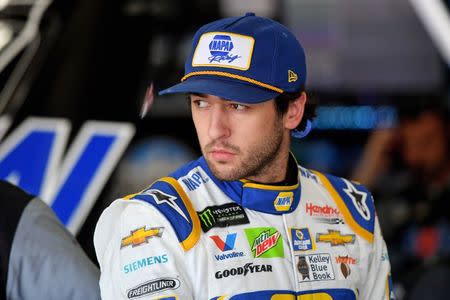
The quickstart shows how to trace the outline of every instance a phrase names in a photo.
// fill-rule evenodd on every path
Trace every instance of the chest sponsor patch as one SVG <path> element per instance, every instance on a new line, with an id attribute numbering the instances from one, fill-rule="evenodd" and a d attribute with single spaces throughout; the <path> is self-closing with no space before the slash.
<path id="1" fill-rule="evenodd" d="M 314 281 L 318 281 L 335 280 L 335 274 L 333 268 L 330 254 L 323 253 L 321 254 L 313 254 L 296 256 L 297 260 L 297 269 L 299 273 L 299 282 Z"/>
<path id="2" fill-rule="evenodd" d="M 177 289 L 180 285 L 180 281 L 175 278 L 159 278 L 154 280 L 148 281 L 137 286 L 127 291 L 127 295 L 128 299 L 133 299 L 141 297 L 155 293 L 167 290 L 172 290 Z"/>
<path id="3" fill-rule="evenodd" d="M 355 240 L 355 235 L 353 234 L 343 234 L 338 230 L 330 230 L 329 228 L 328 233 L 317 233 L 316 240 L 316 242 L 330 243 L 331 246 L 341 246 L 347 244 L 354 244 Z"/>
<path id="4" fill-rule="evenodd" d="M 237 233 L 231 233 L 226 236 L 225 242 L 220 236 L 216 235 L 210 236 L 211 240 L 213 241 L 216 246 L 222 253 L 214 256 L 217 261 L 226 260 L 231 258 L 242 257 L 246 255 L 241 251 L 234 251 L 235 247 L 235 244 Z"/>
<path id="5" fill-rule="evenodd" d="M 264 264 L 259 264 L 247 263 L 245 265 L 216 272 L 215 274 L 215 278 L 220 279 L 225 278 L 231 276 L 246 276 L 249 274 L 264 272 L 272 272 L 272 265 Z"/>
<path id="6" fill-rule="evenodd" d="M 291 235 L 292 247 L 294 251 L 303 251 L 314 250 L 315 248 L 314 242 L 312 238 L 308 228 L 291 228 L 290 233 L 291 231 Z"/>
<path id="7" fill-rule="evenodd" d="M 232 226 L 236 225 L 249 224 L 249 220 L 243 208 L 239 205 L 235 203 L 229 203 L 218 206 L 211 206 L 207 207 L 203 210 L 196 213 L 198 214 L 203 232 L 208 232 L 211 228 L 218 227 L 225 227 Z"/>
<path id="8" fill-rule="evenodd" d="M 131 245 L 133 248 L 139 246 L 143 244 L 147 244 L 149 239 L 152 238 L 157 237 L 161 237 L 163 233 L 164 229 L 164 227 L 156 227 L 148 229 L 144 226 L 134 230 L 132 230 L 129 235 L 121 239 L 121 249 L 123 248 Z"/>
<path id="9" fill-rule="evenodd" d="M 262 227 L 258 228 L 250 228 L 244 230 L 254 258 L 263 258 L 284 257 L 283 240 L 280 233 L 275 228 L 271 227 Z"/>
<path id="10" fill-rule="evenodd" d="M 342 218 L 340 211 L 336 208 L 326 205 L 320 206 L 322 205 L 318 205 L 311 203 L 306 203 L 305 209 L 307 214 L 312 217 L 341 218 Z"/>

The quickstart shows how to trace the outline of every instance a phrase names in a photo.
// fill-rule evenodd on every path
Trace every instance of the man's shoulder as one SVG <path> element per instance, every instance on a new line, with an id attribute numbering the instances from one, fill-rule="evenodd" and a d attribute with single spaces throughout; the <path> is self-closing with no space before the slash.
<path id="1" fill-rule="evenodd" d="M 185 251 L 189 250 L 199 238 L 201 228 L 198 219 L 197 214 L 193 207 L 190 199 L 182 186 L 178 180 L 187 174 L 199 165 L 198 160 L 189 163 L 167 176 L 159 179 L 154 182 L 148 187 L 137 193 L 126 196 L 121 199 L 121 205 L 127 205 L 127 202 L 135 204 L 148 205 L 152 206 L 154 214 L 162 215 L 170 223 L 176 234 L 178 239 Z"/>
<path id="2" fill-rule="evenodd" d="M 368 241 L 372 243 L 375 225 L 376 213 L 373 198 L 371 194 L 366 187 L 359 183 L 345 178 L 312 170 L 304 169 L 302 176 L 308 177 L 314 180 L 315 184 L 320 185 L 325 190 L 328 195 L 336 204 L 339 210 L 342 214 L 345 220 L 357 233 Z M 301 173 L 303 168 L 300 167 Z"/>

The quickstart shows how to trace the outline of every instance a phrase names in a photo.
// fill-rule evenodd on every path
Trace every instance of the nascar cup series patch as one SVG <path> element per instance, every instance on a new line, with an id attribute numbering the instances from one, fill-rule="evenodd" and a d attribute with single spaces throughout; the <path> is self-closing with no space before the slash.
<path id="1" fill-rule="evenodd" d="M 253 37 L 237 34 L 225 32 L 208 32 L 201 36 L 192 58 L 192 66 L 196 67 L 201 66 L 211 66 L 229 68 L 244 70 L 248 70 L 250 66 L 253 52 L 254 42 Z"/>

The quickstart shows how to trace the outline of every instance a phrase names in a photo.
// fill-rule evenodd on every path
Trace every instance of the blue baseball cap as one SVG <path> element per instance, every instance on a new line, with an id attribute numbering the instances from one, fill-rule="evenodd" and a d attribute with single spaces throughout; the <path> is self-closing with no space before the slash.
<path id="1" fill-rule="evenodd" d="M 185 73 L 180 83 L 159 92 L 159 95 L 177 93 L 191 93 L 210 94 L 226 99 L 250 104 L 263 102 L 274 98 L 284 92 L 298 92 L 306 82 L 306 64 L 304 50 L 292 32 L 285 26 L 271 19 L 257 16 L 253 13 L 248 13 L 243 16 L 221 19 L 202 26 L 196 33 L 193 39 L 191 51 L 185 63 Z"/>

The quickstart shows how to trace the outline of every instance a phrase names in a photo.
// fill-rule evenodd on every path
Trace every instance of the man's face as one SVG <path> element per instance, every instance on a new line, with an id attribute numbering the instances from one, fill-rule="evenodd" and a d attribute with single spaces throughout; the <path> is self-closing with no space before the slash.
<path id="1" fill-rule="evenodd" d="M 431 176 L 443 168 L 447 167 L 448 156 L 448 152 L 446 132 L 444 123 L 439 117 L 432 113 L 427 112 L 420 115 L 417 119 L 404 121 L 401 128 L 402 140 L 403 158 L 410 167 L 424 176 Z"/>
<path id="2" fill-rule="evenodd" d="M 267 101 L 262 103 L 249 105 L 227 100 L 211 95 L 191 95 L 191 103 L 192 115 L 202 152 L 212 172 L 218 179 L 230 181 L 245 178 L 251 179 L 252 177 L 256 180 L 273 165 L 279 154 L 279 150 L 286 142 L 286 131 L 283 126 L 283 117 L 277 114 L 274 100 Z"/>

